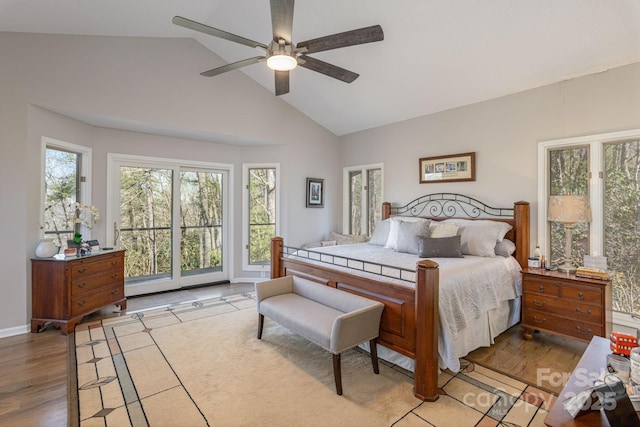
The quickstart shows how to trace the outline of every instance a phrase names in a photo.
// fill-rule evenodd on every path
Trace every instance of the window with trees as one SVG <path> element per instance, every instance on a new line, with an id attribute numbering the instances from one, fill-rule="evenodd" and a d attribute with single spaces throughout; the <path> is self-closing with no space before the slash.
<path id="1" fill-rule="evenodd" d="M 279 230 L 278 217 L 278 208 L 279 198 L 278 194 L 279 166 L 275 164 L 246 164 L 243 169 L 244 173 L 244 200 L 245 222 L 244 233 L 245 249 L 243 259 L 243 266 L 245 270 L 263 271 L 270 266 L 270 246 L 271 238 L 276 236 Z"/>
<path id="2" fill-rule="evenodd" d="M 86 225 L 75 221 L 78 215 L 75 203 L 89 204 L 89 188 L 88 180 L 90 164 L 91 150 L 88 148 L 44 137 L 43 142 L 44 172 L 43 205 L 41 227 L 44 237 L 52 238 L 55 244 L 62 249 L 67 248 L 67 240 L 73 240 L 76 232 L 81 233 L 85 238 L 89 237 L 89 230 Z"/>
<path id="3" fill-rule="evenodd" d="M 182 161 L 113 154 L 109 154 L 108 159 L 112 191 L 109 198 L 109 222 L 113 227 L 107 234 L 115 246 L 126 249 L 125 272 L 128 295 L 142 294 L 228 280 L 227 255 L 228 218 L 227 205 L 229 165 Z"/>
<path id="4" fill-rule="evenodd" d="M 344 199 L 343 203 L 344 209 L 344 221 L 343 228 L 347 233 L 355 235 L 361 234 L 365 234 L 369 235 L 373 232 L 376 222 L 380 220 L 382 215 L 383 189 L 383 168 L 381 164 L 371 165 L 349 167 L 344 169 Z"/>
<path id="5" fill-rule="evenodd" d="M 640 314 L 640 268 L 637 261 L 640 257 L 640 130 L 629 131 L 543 142 L 539 146 L 540 194 L 546 196 L 539 200 L 538 227 L 541 246 L 547 248 L 550 262 L 557 264 L 564 255 L 564 229 L 562 225 L 546 221 L 547 200 L 549 195 L 589 195 L 593 219 L 590 223 L 576 224 L 573 230 L 572 259 L 578 265 L 582 265 L 585 254 L 606 256 L 609 271 L 612 275 L 612 296 L 615 323 L 637 327 L 637 318 Z"/>

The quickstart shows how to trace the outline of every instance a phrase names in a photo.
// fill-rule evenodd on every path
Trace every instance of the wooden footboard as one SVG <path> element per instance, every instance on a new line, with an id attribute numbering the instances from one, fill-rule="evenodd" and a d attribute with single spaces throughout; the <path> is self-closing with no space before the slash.
<path id="1" fill-rule="evenodd" d="M 284 244 L 282 238 L 276 237 L 272 239 L 271 254 L 271 278 L 293 275 L 306 278 L 319 283 L 382 302 L 385 306 L 382 316 L 380 333 L 377 343 L 415 360 L 414 377 L 414 395 L 424 401 L 435 401 L 439 396 L 437 388 L 438 372 L 438 328 L 439 272 L 437 263 L 429 260 L 423 260 L 417 263 L 415 288 L 364 278 L 327 267 L 307 263 L 303 260 L 284 257 Z"/>
<path id="2" fill-rule="evenodd" d="M 307 262 L 303 259 L 287 257 L 282 237 L 274 237 L 271 243 L 271 278 L 292 275 L 301 276 L 322 284 L 363 296 L 382 302 L 385 306 L 382 316 L 378 343 L 390 349 L 414 359 L 414 395 L 420 399 L 433 402 L 439 398 L 437 383 L 439 371 L 438 361 L 439 287 L 439 268 L 436 262 L 429 260 L 422 260 L 417 263 L 415 287 L 393 284 L 383 279 L 370 279 L 332 268 L 329 264 L 325 266 Z M 504 237 L 513 241 L 516 247 L 514 255 L 522 267 L 526 267 L 530 249 L 529 232 L 529 202 L 515 202 L 513 208 L 493 208 L 466 196 L 444 193 L 422 196 L 402 207 L 393 208 L 389 203 L 383 204 L 383 220 L 392 215 L 417 216 L 435 219 L 458 217 L 473 219 L 490 219 L 509 223 L 514 228 Z"/>

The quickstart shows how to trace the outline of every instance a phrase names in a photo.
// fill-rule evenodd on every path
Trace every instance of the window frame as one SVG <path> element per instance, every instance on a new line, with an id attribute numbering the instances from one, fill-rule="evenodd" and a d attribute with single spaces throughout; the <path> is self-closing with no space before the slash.
<path id="1" fill-rule="evenodd" d="M 80 176 L 78 180 L 78 189 L 77 194 L 79 195 L 78 202 L 84 205 L 92 205 L 91 183 L 92 169 L 92 148 L 44 136 L 41 139 L 41 162 L 40 166 L 41 180 L 40 209 L 40 224 L 44 224 L 45 220 L 44 212 L 46 203 L 45 176 L 46 154 L 46 149 L 53 149 L 63 151 L 71 152 L 79 156 L 80 160 L 80 166 L 79 170 Z M 91 239 L 91 229 L 87 228 L 84 224 L 80 224 L 80 232 L 86 241 Z M 46 237 L 42 228 L 39 233 L 41 239 Z"/>
<path id="2" fill-rule="evenodd" d="M 362 214 L 361 219 L 361 224 L 368 224 L 368 205 L 369 201 L 368 174 L 369 171 L 379 169 L 381 176 L 381 200 L 384 200 L 384 163 L 376 163 L 372 164 L 343 167 L 343 199 L 342 203 L 343 209 L 342 233 L 349 233 L 350 227 L 350 205 L 351 207 L 350 176 L 351 172 L 358 171 L 362 172 L 362 189 L 361 210 Z M 366 230 L 367 234 L 370 235 L 374 230 Z"/>
<path id="3" fill-rule="evenodd" d="M 548 197 L 550 186 L 548 177 L 549 163 L 548 151 L 552 149 L 569 148 L 577 146 L 589 146 L 589 181 L 588 185 L 590 202 L 592 213 L 592 219 L 590 226 L 589 239 L 590 243 L 589 254 L 604 254 L 604 248 L 604 176 L 604 144 L 640 138 L 640 129 L 631 130 L 542 141 L 538 143 L 538 175 L 537 179 L 538 199 L 538 209 L 537 232 L 538 243 L 545 253 L 549 253 L 549 244 L 550 228 L 547 219 Z M 628 313 L 612 312 L 613 324 L 636 328 L 640 327 L 640 321 Z"/>
<path id="4" fill-rule="evenodd" d="M 243 190 L 242 195 L 242 267 L 243 271 L 261 272 L 261 277 L 266 277 L 267 272 L 270 272 L 270 264 L 250 264 L 249 259 L 249 169 L 275 169 L 276 193 L 275 195 L 276 199 L 275 204 L 276 208 L 275 221 L 275 236 L 280 236 L 280 230 L 281 207 L 280 188 L 281 187 L 280 178 L 281 174 L 280 169 L 280 163 L 243 163 L 242 168 L 242 186 Z"/>

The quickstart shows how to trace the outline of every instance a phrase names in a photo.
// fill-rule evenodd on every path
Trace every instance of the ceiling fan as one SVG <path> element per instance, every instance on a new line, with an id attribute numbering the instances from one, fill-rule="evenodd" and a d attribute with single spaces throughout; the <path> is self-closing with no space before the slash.
<path id="1" fill-rule="evenodd" d="M 294 0 L 270 0 L 273 35 L 273 39 L 268 45 L 258 42 L 215 28 L 176 15 L 171 22 L 179 26 L 248 46 L 265 50 L 265 55 L 253 57 L 212 69 L 201 73 L 201 75 L 209 77 L 217 75 L 266 60 L 268 67 L 275 71 L 275 96 L 283 95 L 289 92 L 289 71 L 299 66 L 318 72 L 350 84 L 360 75 L 353 72 L 309 56 L 307 54 L 384 40 L 384 36 L 381 26 L 377 25 L 344 32 L 300 42 L 294 48 L 291 35 L 293 20 Z"/>

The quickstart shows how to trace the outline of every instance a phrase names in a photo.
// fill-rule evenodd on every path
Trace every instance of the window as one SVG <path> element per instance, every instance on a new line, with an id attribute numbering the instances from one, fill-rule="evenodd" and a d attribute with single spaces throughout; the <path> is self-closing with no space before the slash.
<path id="1" fill-rule="evenodd" d="M 108 154 L 108 169 L 110 174 L 109 213 L 108 224 L 114 227 L 106 231 L 109 242 L 126 250 L 125 263 L 125 281 L 127 296 L 176 289 L 188 286 L 226 281 L 229 277 L 230 263 L 227 253 L 231 253 L 228 198 L 231 193 L 228 177 L 232 169 L 230 165 L 114 154 Z"/>
<path id="2" fill-rule="evenodd" d="M 357 235 L 362 234 L 370 235 L 375 227 L 376 222 L 380 220 L 383 200 L 383 167 L 381 164 L 369 165 L 344 168 L 344 202 L 343 229 L 349 234 Z"/>
<path id="3" fill-rule="evenodd" d="M 41 228 L 45 237 L 54 239 L 54 244 L 62 249 L 67 248 L 67 240 L 73 240 L 75 231 L 81 233 L 86 241 L 90 236 L 90 230 L 84 226 L 74 223 L 76 212 L 75 206 L 76 202 L 86 205 L 90 204 L 89 184 L 87 178 L 89 173 L 91 149 L 45 137 L 42 141 L 43 145 L 43 172 L 44 180 Z"/>
<path id="4" fill-rule="evenodd" d="M 278 212 L 279 194 L 279 166 L 275 164 L 247 164 L 243 166 L 244 196 L 244 226 L 243 240 L 245 244 L 245 249 L 243 253 L 243 269 L 253 271 L 267 271 L 270 266 L 270 250 L 271 238 L 277 236 L 279 229 L 279 216 Z"/>
<path id="5" fill-rule="evenodd" d="M 593 221 L 587 224 L 576 224 L 573 231 L 572 258 L 577 265 L 582 265 L 584 254 L 601 255 L 607 257 L 608 270 L 613 274 L 612 284 L 614 323 L 627 326 L 638 327 L 637 319 L 640 314 L 640 269 L 637 262 L 640 257 L 640 129 L 638 130 L 544 142 L 539 144 L 538 162 L 539 166 L 539 189 L 538 236 L 541 247 L 547 248 L 550 262 L 557 264 L 563 256 L 564 232 L 562 225 L 548 222 L 546 216 L 548 196 L 562 194 L 589 195 Z"/>

